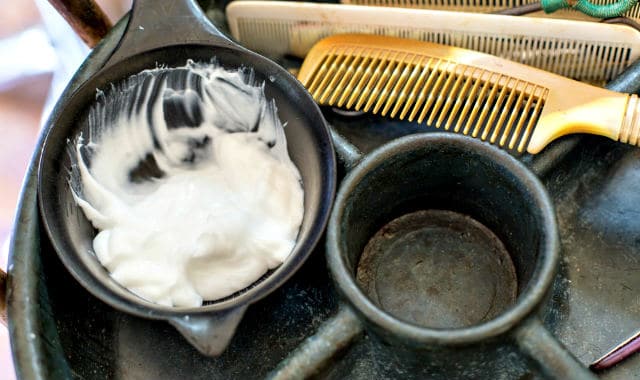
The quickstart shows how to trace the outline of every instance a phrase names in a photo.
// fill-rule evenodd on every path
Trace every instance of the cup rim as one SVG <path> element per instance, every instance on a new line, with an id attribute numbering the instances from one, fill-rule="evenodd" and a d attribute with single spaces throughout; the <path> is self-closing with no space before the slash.
<path id="1" fill-rule="evenodd" d="M 516 328 L 519 323 L 535 312 L 542 303 L 554 280 L 560 256 L 559 241 L 555 215 L 551 200 L 544 186 L 536 176 L 523 164 L 505 151 L 471 137 L 443 132 L 410 135 L 389 142 L 369 153 L 352 169 L 341 183 L 328 224 L 326 247 L 327 263 L 335 284 L 343 297 L 359 316 L 375 328 L 397 338 L 401 341 L 416 344 L 460 345 L 469 344 L 495 337 Z M 344 207 L 349 196 L 367 174 L 374 170 L 391 156 L 424 146 L 444 145 L 471 146 L 474 150 L 506 168 L 531 191 L 532 198 L 539 209 L 543 224 L 542 234 L 545 238 L 541 241 L 540 254 L 530 283 L 518 297 L 515 304 L 490 321 L 463 328 L 432 328 L 415 325 L 395 317 L 374 304 L 365 294 L 356 282 L 355 274 L 350 273 L 341 248 L 342 234 L 340 222 L 344 214 Z"/>

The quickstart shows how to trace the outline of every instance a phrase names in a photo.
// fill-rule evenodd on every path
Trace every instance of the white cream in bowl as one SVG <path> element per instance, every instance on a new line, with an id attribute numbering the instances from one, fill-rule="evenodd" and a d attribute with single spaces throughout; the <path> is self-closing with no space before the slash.
<path id="1" fill-rule="evenodd" d="M 251 74 L 246 71 L 228 71 L 216 65 L 189 63 L 184 68 L 151 70 L 139 74 L 104 94 L 100 93 L 88 119 L 90 132 L 73 142 L 71 185 L 77 204 L 99 232 L 92 243 L 96 256 L 117 282 L 142 298 L 165 306 L 186 307 L 200 306 L 204 301 L 223 298 L 247 287 L 284 261 L 293 249 L 302 220 L 304 195 L 299 172 L 288 156 L 284 131 L 274 103 L 266 98 L 263 87 L 255 85 Z"/>

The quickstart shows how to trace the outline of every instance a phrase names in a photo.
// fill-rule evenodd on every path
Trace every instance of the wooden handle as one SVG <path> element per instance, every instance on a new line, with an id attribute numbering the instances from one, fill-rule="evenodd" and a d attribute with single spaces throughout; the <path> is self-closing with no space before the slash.
<path id="1" fill-rule="evenodd" d="M 6 273 L 0 268 L 0 321 L 5 327 L 7 324 L 7 315 L 6 294 Z"/>
<path id="2" fill-rule="evenodd" d="M 99 6 L 94 0 L 48 0 L 65 19 L 75 31 L 89 47 L 93 47 L 105 36 L 112 26 L 111 22 Z"/>

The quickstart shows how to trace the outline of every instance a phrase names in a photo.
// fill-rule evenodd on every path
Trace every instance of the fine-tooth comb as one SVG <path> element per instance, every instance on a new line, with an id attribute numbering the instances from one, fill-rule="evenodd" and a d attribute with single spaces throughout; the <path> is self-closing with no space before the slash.
<path id="1" fill-rule="evenodd" d="M 600 84 L 615 77 L 640 55 L 640 32 L 627 26 L 565 20 L 428 10 L 276 1 L 236 1 L 229 4 L 226 11 L 231 32 L 235 39 L 249 49 L 271 57 L 278 57 L 288 54 L 303 58 L 316 42 L 325 37 L 336 34 L 353 33 L 373 34 L 407 38 L 467 48 L 498 56 L 576 79 L 588 81 Z"/>
<path id="2" fill-rule="evenodd" d="M 323 39 L 312 48 L 299 71 L 298 78 L 319 104 L 364 111 L 401 120 L 415 121 L 481 139 L 518 152 L 538 153 L 550 142 L 561 136 L 574 133 L 587 133 L 601 135 L 630 145 L 638 145 L 640 138 L 640 104 L 636 95 L 622 94 L 579 82 L 494 56 L 449 46 L 397 38 L 367 35 L 339 35 Z"/>
<path id="3" fill-rule="evenodd" d="M 489 13 L 506 9 L 520 7 L 533 4 L 538 2 L 538 0 L 340 0 L 341 4 L 394 7 L 445 10 L 467 12 Z M 595 18 L 587 16 L 572 9 L 562 9 L 550 14 L 546 14 L 539 10 L 535 16 L 540 16 L 561 17 L 574 19 L 595 20 Z M 630 9 L 622 15 L 640 22 L 640 2 L 630 8 Z M 590 0 L 594 5 L 607 5 L 620 1 L 618 0 Z"/>

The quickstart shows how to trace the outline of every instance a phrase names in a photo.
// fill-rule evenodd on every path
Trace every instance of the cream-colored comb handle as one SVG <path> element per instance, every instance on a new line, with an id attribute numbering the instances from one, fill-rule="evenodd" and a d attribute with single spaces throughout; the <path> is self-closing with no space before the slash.
<path id="1" fill-rule="evenodd" d="M 249 49 L 274 57 L 290 54 L 303 57 L 316 42 L 325 37 L 336 34 L 355 33 L 401 37 L 455 46 L 487 53 L 573 78 L 601 83 L 615 77 L 640 55 L 640 32 L 626 26 L 577 21 L 415 9 L 274 1 L 234 1 L 227 8 L 228 21 L 233 37 Z"/>
<path id="2" fill-rule="evenodd" d="M 360 110 L 402 120 L 415 121 L 469 135 L 507 148 L 536 154 L 557 137 L 572 133 L 587 133 L 600 135 L 631 144 L 637 144 L 640 127 L 637 97 L 602 89 L 494 56 L 443 45 L 397 38 L 366 35 L 338 35 L 321 40 L 309 53 L 300 70 L 298 78 L 320 104 Z"/>

